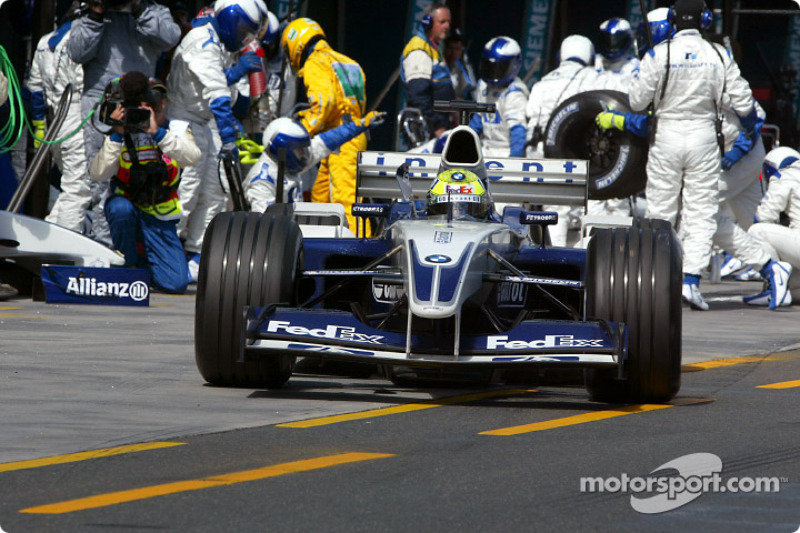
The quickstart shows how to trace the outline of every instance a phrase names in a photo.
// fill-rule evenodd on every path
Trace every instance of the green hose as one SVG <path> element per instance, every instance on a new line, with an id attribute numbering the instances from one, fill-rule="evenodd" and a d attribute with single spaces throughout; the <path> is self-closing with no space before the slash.
<path id="1" fill-rule="evenodd" d="M 0 69 L 8 80 L 8 101 L 10 113 L 8 122 L 0 127 L 0 153 L 6 153 L 12 149 L 19 140 L 22 134 L 23 123 L 20 119 L 24 114 L 23 102 L 18 79 L 14 68 L 4 48 L 0 45 Z"/>
<path id="2" fill-rule="evenodd" d="M 0 153 L 5 153 L 11 150 L 20 140 L 22 134 L 23 122 L 27 127 L 28 131 L 32 138 L 44 144 L 53 145 L 62 143 L 79 132 L 95 112 L 95 108 L 86 116 L 76 128 L 61 138 L 50 141 L 37 137 L 28 117 L 25 113 L 20 85 L 16 72 L 4 48 L 0 45 L 0 69 L 8 80 L 9 102 L 10 114 L 9 121 L 0 128 Z"/>

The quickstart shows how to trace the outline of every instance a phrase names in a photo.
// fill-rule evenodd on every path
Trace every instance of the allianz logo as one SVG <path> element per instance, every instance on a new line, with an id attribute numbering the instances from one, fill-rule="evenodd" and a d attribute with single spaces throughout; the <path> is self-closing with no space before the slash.
<path id="1" fill-rule="evenodd" d="M 79 277 L 69 277 L 68 284 L 65 293 L 80 296 L 86 296 L 107 297 L 114 296 L 120 298 L 129 298 L 135 301 L 141 301 L 147 298 L 149 294 L 149 286 L 142 281 L 134 281 L 133 283 L 123 282 L 109 282 L 99 281 L 95 278 Z"/>

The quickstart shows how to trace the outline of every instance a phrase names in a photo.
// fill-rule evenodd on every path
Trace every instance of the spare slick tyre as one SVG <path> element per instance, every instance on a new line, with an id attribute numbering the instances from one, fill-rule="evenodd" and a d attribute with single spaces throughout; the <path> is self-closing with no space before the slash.
<path id="1" fill-rule="evenodd" d="M 615 129 L 603 130 L 596 125 L 595 118 L 601 112 L 611 109 L 624 113 L 631 112 L 626 96 L 623 92 L 608 90 L 598 90 L 579 93 L 562 102 L 553 112 L 547 126 L 544 144 L 544 157 L 558 159 L 589 159 L 589 198 L 597 200 L 629 197 L 644 190 L 646 183 L 646 167 L 648 147 L 647 139 Z"/>

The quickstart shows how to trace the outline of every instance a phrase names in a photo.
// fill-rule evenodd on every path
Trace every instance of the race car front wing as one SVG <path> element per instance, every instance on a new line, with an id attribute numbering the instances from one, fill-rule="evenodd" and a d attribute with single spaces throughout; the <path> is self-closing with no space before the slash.
<path id="1" fill-rule="evenodd" d="M 246 315 L 242 359 L 274 355 L 312 356 L 365 362 L 428 366 L 459 364 L 477 364 L 498 366 L 546 364 L 550 365 L 611 367 L 623 364 L 627 350 L 627 327 L 623 324 L 601 321 L 533 320 L 522 321 L 511 329 L 498 334 L 480 335 L 461 334 L 455 350 L 447 340 L 434 335 L 380 330 L 363 323 L 353 314 L 345 311 L 315 310 L 275 307 L 243 309 Z"/>

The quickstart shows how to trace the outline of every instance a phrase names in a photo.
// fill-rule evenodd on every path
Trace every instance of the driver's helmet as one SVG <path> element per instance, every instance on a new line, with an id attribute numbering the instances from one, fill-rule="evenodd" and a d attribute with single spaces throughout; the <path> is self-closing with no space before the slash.
<path id="1" fill-rule="evenodd" d="M 447 218 L 450 210 L 453 220 L 470 220 L 477 221 L 487 219 L 490 212 L 490 199 L 486 188 L 481 180 L 474 172 L 459 168 L 454 168 L 443 171 L 439 174 L 429 189 L 427 200 L 427 210 L 428 218 Z"/>

